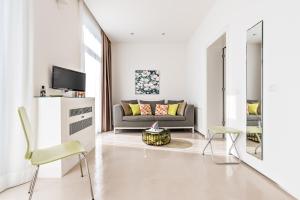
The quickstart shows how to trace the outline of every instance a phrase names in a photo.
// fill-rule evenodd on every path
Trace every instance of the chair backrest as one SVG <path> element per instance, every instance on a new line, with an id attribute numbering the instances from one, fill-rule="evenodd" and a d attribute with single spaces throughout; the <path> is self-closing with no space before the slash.
<path id="1" fill-rule="evenodd" d="M 18 110 L 19 115 L 23 129 L 25 135 L 27 146 L 26 152 L 25 155 L 25 159 L 31 159 L 32 151 L 31 152 L 30 140 L 30 136 L 32 133 L 31 125 L 28 118 L 26 111 L 27 110 L 23 107 L 19 107 Z"/>

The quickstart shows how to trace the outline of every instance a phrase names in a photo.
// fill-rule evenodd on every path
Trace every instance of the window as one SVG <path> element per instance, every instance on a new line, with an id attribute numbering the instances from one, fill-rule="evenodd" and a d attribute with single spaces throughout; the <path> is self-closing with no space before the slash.
<path id="1" fill-rule="evenodd" d="M 84 12 L 82 29 L 83 37 L 83 64 L 84 70 L 86 74 L 86 97 L 95 97 L 95 123 L 96 131 L 99 132 L 101 131 L 101 80 L 102 58 L 102 50 L 101 37 L 101 33 L 100 29 L 94 20 L 87 11 Z"/>

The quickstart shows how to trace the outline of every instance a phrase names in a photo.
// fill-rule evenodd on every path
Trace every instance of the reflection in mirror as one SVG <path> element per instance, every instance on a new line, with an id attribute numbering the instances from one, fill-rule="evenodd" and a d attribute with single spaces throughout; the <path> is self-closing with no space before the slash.
<path id="1" fill-rule="evenodd" d="M 247 92 L 246 96 L 247 100 L 247 124 L 246 149 L 248 153 L 262 160 L 263 154 L 263 88 L 262 90 L 263 82 L 263 22 L 261 21 L 247 31 L 247 76 Z"/>

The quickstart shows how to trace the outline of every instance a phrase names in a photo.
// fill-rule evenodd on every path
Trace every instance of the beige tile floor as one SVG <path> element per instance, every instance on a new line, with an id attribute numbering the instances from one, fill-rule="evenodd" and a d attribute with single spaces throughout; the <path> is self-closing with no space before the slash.
<path id="1" fill-rule="evenodd" d="M 118 134 L 106 133 L 98 136 L 95 151 L 89 155 L 89 160 L 93 178 L 93 183 L 96 200 L 211 200 L 288 200 L 293 198 L 284 192 L 276 185 L 255 171 L 244 164 L 227 166 L 221 165 L 215 165 L 211 160 L 210 156 L 202 156 L 201 151 L 206 141 L 199 134 L 194 135 L 186 132 L 172 134 L 173 142 L 165 147 L 153 147 L 145 145 L 141 141 L 140 134 L 135 132 Z M 89 187 L 87 177 L 81 178 L 79 167 L 77 166 L 61 179 L 39 179 L 36 186 L 33 200 L 86 200 L 90 199 Z M 0 200 L 15 200 L 28 199 L 27 190 L 30 184 L 26 184 L 10 189 L 0 194 Z M 218 153 L 225 149 L 224 142 L 220 140 L 214 143 Z"/>
<path id="2" fill-rule="evenodd" d="M 262 148 L 258 148 L 256 154 L 255 151 L 256 147 L 260 144 L 259 143 L 251 141 L 252 140 L 247 140 L 246 143 L 247 147 L 246 145 L 246 151 L 253 156 L 259 159 L 263 158 L 262 157 Z"/>

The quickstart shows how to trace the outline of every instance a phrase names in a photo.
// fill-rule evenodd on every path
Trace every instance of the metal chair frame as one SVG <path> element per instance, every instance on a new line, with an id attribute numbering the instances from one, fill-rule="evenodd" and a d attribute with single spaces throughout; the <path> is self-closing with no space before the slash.
<path id="1" fill-rule="evenodd" d="M 209 129 L 209 140 L 207 144 L 205 146 L 202 152 L 202 155 L 205 155 L 205 151 L 210 144 L 211 153 L 211 157 L 213 161 L 217 164 L 221 165 L 232 164 L 240 164 L 241 160 L 240 161 L 240 156 L 236 146 L 236 143 L 240 135 L 240 133 L 234 133 L 226 132 L 218 133 L 218 132 L 211 134 L 211 132 Z M 232 148 L 234 148 L 236 152 L 237 156 L 238 162 L 216 162 L 214 159 L 214 154 L 212 142 L 215 136 L 219 134 L 223 135 L 225 134 L 229 135 L 229 139 L 230 138 L 232 143 L 229 149 L 229 155 L 233 155 L 232 152 Z M 235 139 L 234 137 L 233 139 L 232 135 L 236 135 Z"/>
<path id="2" fill-rule="evenodd" d="M 29 136 L 31 132 L 31 128 L 30 123 L 27 116 L 26 111 L 24 107 L 19 107 L 18 111 L 25 136 L 25 137 L 27 144 L 27 149 L 25 155 L 25 159 L 30 160 L 31 160 L 32 164 L 36 166 L 36 168 L 34 174 L 30 183 L 29 192 L 28 190 L 29 196 L 29 200 L 31 200 L 33 195 L 35 186 L 37 181 L 39 169 L 41 164 L 42 165 L 48 163 L 54 162 L 57 160 L 61 160 L 67 157 L 71 156 L 78 155 L 80 168 L 81 176 L 81 177 L 85 177 L 83 175 L 82 164 L 82 160 L 86 161 L 85 162 L 87 172 L 89 180 L 90 188 L 90 189 L 92 200 L 94 200 L 94 196 L 93 191 L 92 182 L 90 174 L 89 167 L 87 159 L 87 153 L 78 141 L 70 141 L 70 142 L 59 145 L 58 146 L 69 144 L 73 145 L 77 148 L 70 153 L 70 152 L 62 156 L 59 153 L 57 157 L 53 158 L 53 160 L 49 160 L 46 162 L 33 162 L 32 155 L 39 150 L 33 151 L 31 151 L 30 144 Z"/>

